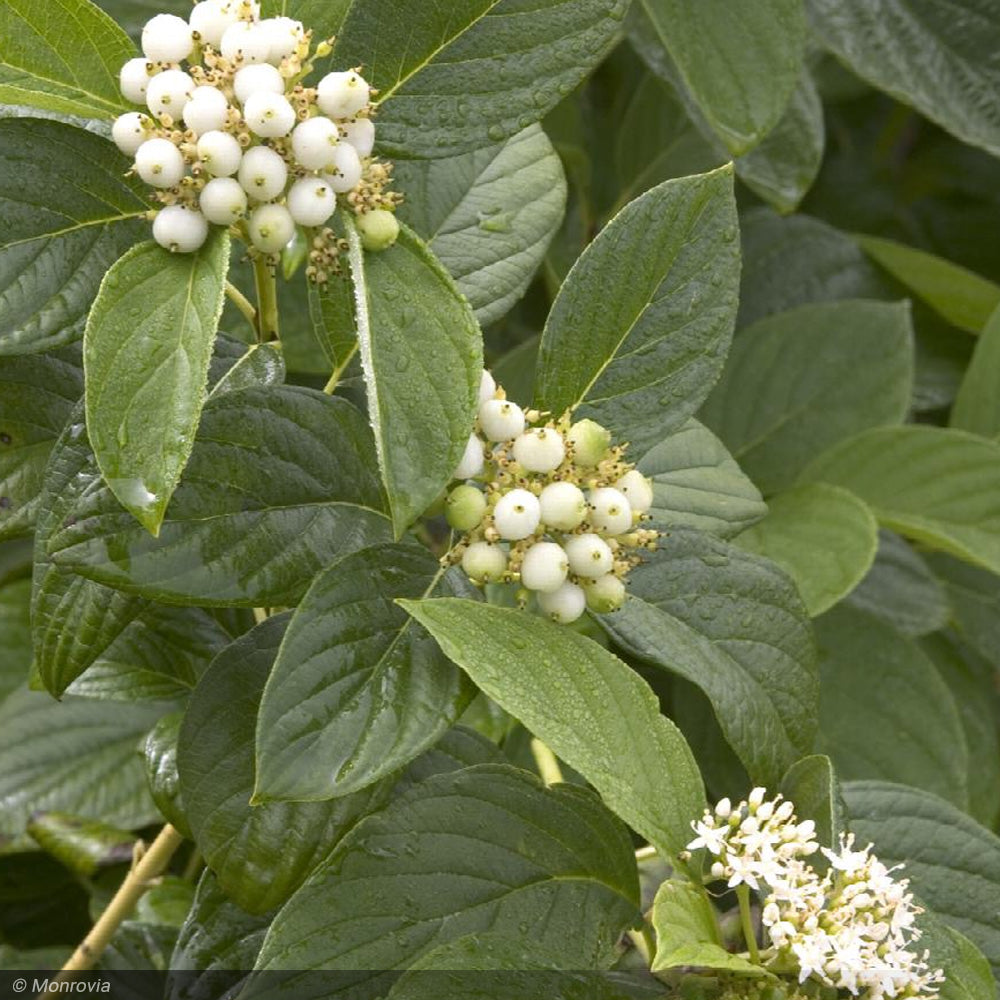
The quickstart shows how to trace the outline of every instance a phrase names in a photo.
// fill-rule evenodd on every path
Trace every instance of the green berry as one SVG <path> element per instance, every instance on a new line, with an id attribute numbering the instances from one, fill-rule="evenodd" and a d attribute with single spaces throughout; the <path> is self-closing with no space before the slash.
<path id="1" fill-rule="evenodd" d="M 487 502 L 483 493 L 475 487 L 470 485 L 461 485 L 452 490 L 446 502 L 446 517 L 449 525 L 458 531 L 469 531 L 479 525 L 486 510 Z"/>
<path id="2" fill-rule="evenodd" d="M 371 252 L 379 252 L 391 247 L 396 241 L 399 235 L 400 227 L 395 215 L 391 212 L 383 209 L 376 209 L 357 216 L 356 224 L 364 249 Z"/>
<path id="3" fill-rule="evenodd" d="M 575 465 L 587 468 L 593 467 L 599 464 L 605 456 L 610 444 L 611 436 L 608 430 L 591 419 L 583 419 L 573 424 L 566 437 L 574 449 L 573 460 Z"/>
<path id="4" fill-rule="evenodd" d="M 626 596 L 626 591 L 623 582 L 611 572 L 593 581 L 584 583 L 584 587 L 588 607 L 594 612 L 604 614 L 618 610 L 624 603 Z"/>

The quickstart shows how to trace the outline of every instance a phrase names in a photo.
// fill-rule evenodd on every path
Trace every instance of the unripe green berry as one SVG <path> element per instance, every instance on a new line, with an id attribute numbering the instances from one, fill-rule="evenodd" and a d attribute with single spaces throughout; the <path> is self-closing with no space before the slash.
<path id="1" fill-rule="evenodd" d="M 611 438 L 610 432 L 601 425 L 590 419 L 582 419 L 571 426 L 567 435 L 567 439 L 574 449 L 573 460 L 575 465 L 586 468 L 593 467 L 600 463 L 607 453 Z"/>
<path id="2" fill-rule="evenodd" d="M 478 582 L 494 582 L 500 579 L 507 567 L 507 555 L 500 546 L 486 542 L 475 542 L 468 547 L 463 555 L 461 564 L 463 569 L 470 578 Z"/>
<path id="3" fill-rule="evenodd" d="M 377 252 L 387 249 L 395 243 L 398 237 L 400 229 L 399 223 L 393 213 L 383 209 L 376 209 L 362 214 L 357 218 L 357 227 L 364 249 L 371 252 Z"/>
<path id="4" fill-rule="evenodd" d="M 597 579 L 584 584 L 584 588 L 588 607 L 597 613 L 610 613 L 619 609 L 625 602 L 626 592 L 624 583 L 611 572 Z"/>
<path id="5" fill-rule="evenodd" d="M 449 525 L 458 531 L 466 532 L 471 530 L 480 524 L 487 507 L 487 501 L 482 491 L 471 485 L 460 485 L 450 492 L 446 504 L 446 517 Z"/>

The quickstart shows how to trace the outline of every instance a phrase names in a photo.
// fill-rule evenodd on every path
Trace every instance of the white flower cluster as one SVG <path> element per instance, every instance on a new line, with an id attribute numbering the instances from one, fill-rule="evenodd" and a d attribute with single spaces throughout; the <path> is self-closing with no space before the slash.
<path id="1" fill-rule="evenodd" d="M 871 854 L 871 846 L 855 851 L 853 835 L 842 835 L 838 851 L 821 848 L 830 865 L 823 875 L 802 859 L 818 851 L 813 821 L 797 822 L 792 804 L 780 796 L 767 802 L 765 789 L 757 788 L 735 808 L 726 798 L 692 825 L 697 835 L 687 848 L 704 848 L 713 856 L 712 875 L 733 887 L 744 883 L 762 894 L 761 922 L 769 944 L 760 957 L 773 971 L 797 971 L 799 984 L 809 979 L 871 1000 L 937 996 L 936 985 L 944 980 L 941 971 L 928 967 L 928 954 L 912 950 L 921 935 L 914 920 L 923 910 L 915 905 L 906 880 L 893 878 L 893 872 Z"/>
<path id="2" fill-rule="evenodd" d="M 375 138 L 370 87 L 357 70 L 327 73 L 314 89 L 302 83 L 313 67 L 312 59 L 330 53 L 330 43 L 322 41 L 313 49 L 311 35 L 300 22 L 287 17 L 260 19 L 259 0 L 203 0 L 195 5 L 188 20 L 172 14 L 155 15 L 142 31 L 143 56 L 126 61 L 120 72 L 120 87 L 127 100 L 145 106 L 148 112 L 129 112 L 116 119 L 111 135 L 123 153 L 134 157 L 134 172 L 153 188 L 162 206 L 153 219 L 153 237 L 168 250 L 194 252 L 206 241 L 210 224 L 235 227 L 260 254 L 278 254 L 294 236 L 297 225 L 313 231 L 309 277 L 322 282 L 336 265 L 337 243 L 325 227 L 340 198 L 358 213 L 358 227 L 370 249 L 380 249 L 393 241 L 399 229 L 392 211 L 399 197 L 386 191 L 392 168 L 372 157 Z"/>
<path id="3" fill-rule="evenodd" d="M 449 556 L 476 582 L 521 583 L 523 605 L 532 591 L 543 614 L 562 624 L 577 620 L 587 607 L 603 614 L 618 609 L 625 600 L 625 576 L 638 559 L 637 549 L 655 547 L 657 532 L 639 527 L 653 500 L 651 482 L 623 460 L 624 447 L 610 447 L 610 432 L 593 421 L 547 420 L 537 411 L 523 412 L 485 371 L 482 380 L 477 424 L 454 478 L 468 481 L 450 491 L 445 508 L 450 525 L 465 534 Z"/>

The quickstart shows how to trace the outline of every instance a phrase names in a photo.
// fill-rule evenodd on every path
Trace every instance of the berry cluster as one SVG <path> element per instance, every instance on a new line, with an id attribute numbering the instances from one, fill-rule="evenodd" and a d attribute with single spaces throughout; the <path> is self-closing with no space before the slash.
<path id="1" fill-rule="evenodd" d="M 445 513 L 451 526 L 465 534 L 449 555 L 477 583 L 519 583 L 523 589 L 518 598 L 524 606 L 533 591 L 542 612 L 559 623 L 572 623 L 589 607 L 600 614 L 617 610 L 625 600 L 625 577 L 638 560 L 638 550 L 655 548 L 657 532 L 639 527 L 653 500 L 651 483 L 623 459 L 624 446 L 611 447 L 609 431 L 589 419 L 571 423 L 568 414 L 555 421 L 536 411 L 525 412 L 506 397 L 487 371 L 481 383 L 478 419 L 454 478 L 467 481 L 449 491 Z"/>
<path id="2" fill-rule="evenodd" d="M 813 821 L 797 822 L 792 804 L 779 796 L 767 802 L 764 788 L 757 788 L 735 807 L 725 798 L 692 825 L 697 835 L 687 849 L 705 849 L 713 858 L 712 875 L 732 887 L 744 884 L 762 894 L 761 922 L 767 943 L 760 955 L 763 964 L 775 971 L 796 973 L 799 983 L 809 980 L 871 1000 L 890 998 L 934 998 L 943 979 L 942 971 L 928 966 L 929 953 L 913 950 L 922 933 L 914 922 L 923 909 L 916 905 L 906 879 L 899 879 L 866 848 L 854 851 L 854 835 L 841 835 L 839 850 L 820 849 L 830 865 L 823 875 L 802 859 L 818 851 Z"/>
<path id="3" fill-rule="evenodd" d="M 381 249 L 393 242 L 399 230 L 392 212 L 400 198 L 387 190 L 392 167 L 371 156 L 375 139 L 370 87 L 357 70 L 328 73 L 312 88 L 302 82 L 313 68 L 313 60 L 332 51 L 328 40 L 313 46 L 311 34 L 300 22 L 287 17 L 260 19 L 259 0 L 200 0 L 187 19 L 162 13 L 149 20 L 142 31 L 143 56 L 128 60 L 120 71 L 122 95 L 149 111 L 124 113 L 113 124 L 112 137 L 123 153 L 134 157 L 134 172 L 152 187 L 162 207 L 153 219 L 153 238 L 171 251 L 194 252 L 206 241 L 210 224 L 232 227 L 261 255 L 278 254 L 294 236 L 297 225 L 310 231 L 311 253 L 308 277 L 321 282 L 337 267 L 338 242 L 326 225 L 340 200 L 356 212 L 362 238 L 369 249 Z"/>

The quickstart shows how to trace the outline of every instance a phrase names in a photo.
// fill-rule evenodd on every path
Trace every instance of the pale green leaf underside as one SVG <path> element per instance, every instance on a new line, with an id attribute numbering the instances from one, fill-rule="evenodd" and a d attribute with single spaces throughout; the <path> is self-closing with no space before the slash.
<path id="1" fill-rule="evenodd" d="M 950 417 L 951 426 L 992 438 L 1000 437 L 1000 308 L 996 309 L 984 327 L 958 391 Z"/>
<path id="2" fill-rule="evenodd" d="M 747 551 L 762 555 L 776 562 L 792 576 L 812 617 L 823 613 L 852 591 L 862 580 L 873 564 L 878 547 L 878 526 L 875 516 L 864 503 L 848 491 L 826 484 L 812 484 L 791 489 L 770 499 L 768 516 L 738 537 L 736 544 Z"/>
<path id="3" fill-rule="evenodd" d="M 962 431 L 928 426 L 875 427 L 843 442 L 813 461 L 803 474 L 803 482 L 828 482 L 851 491 L 869 505 L 882 525 L 931 546 L 1000 574 L 1000 444 Z"/>
<path id="4" fill-rule="evenodd" d="M 566 181 L 561 162 L 542 128 L 535 124 L 500 145 L 441 160 L 398 162 L 394 174 L 395 184 L 408 195 L 398 214 L 424 239 L 455 281 L 457 287 L 469 300 L 481 326 L 498 320 L 523 296 L 561 222 L 566 200 Z"/>

